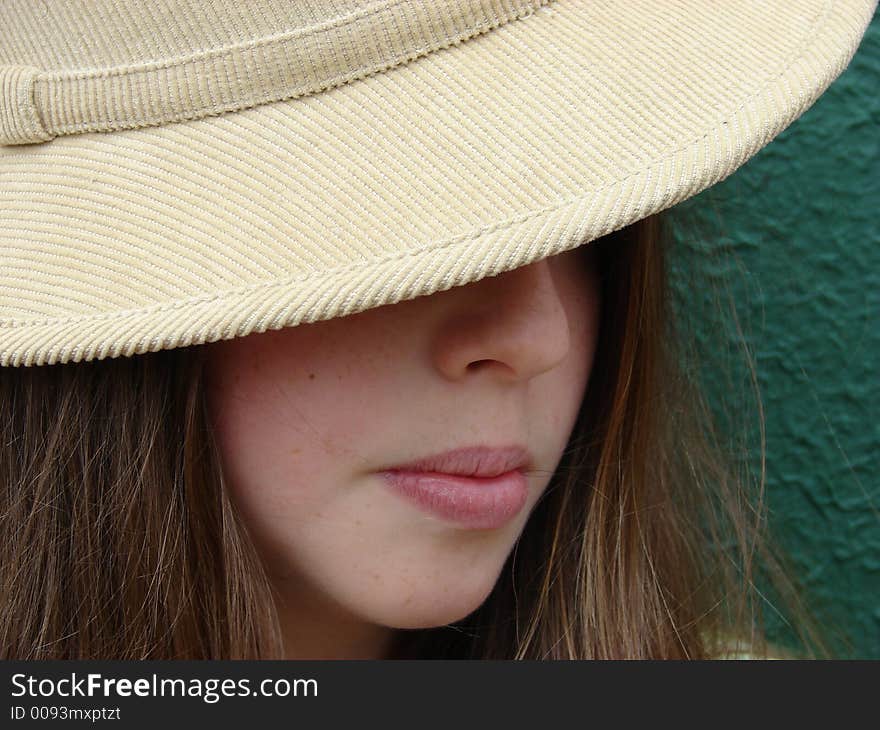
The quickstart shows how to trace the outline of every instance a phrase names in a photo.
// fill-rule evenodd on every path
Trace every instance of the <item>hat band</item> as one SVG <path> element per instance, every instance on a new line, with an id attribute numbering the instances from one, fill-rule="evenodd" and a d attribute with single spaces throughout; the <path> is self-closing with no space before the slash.
<path id="1" fill-rule="evenodd" d="M 11 145 L 45 142 L 59 135 L 127 129 L 201 118 L 323 91 L 462 41 L 528 15 L 551 0 L 433 0 L 429 3 L 383 0 L 351 13 L 310 26 L 285 30 L 272 35 L 171 59 L 100 69 L 46 72 L 28 65 L 0 65 L 0 144 Z"/>

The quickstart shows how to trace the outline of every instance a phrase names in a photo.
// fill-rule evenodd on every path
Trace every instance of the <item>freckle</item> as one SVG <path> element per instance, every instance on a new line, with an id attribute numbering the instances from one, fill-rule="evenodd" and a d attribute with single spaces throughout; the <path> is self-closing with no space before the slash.
<path id="1" fill-rule="evenodd" d="M 290 454 L 293 456 L 297 455 L 301 453 L 301 449 L 299 448 L 293 448 L 295 449 L 291 449 Z"/>
<path id="2" fill-rule="evenodd" d="M 310 373 L 308 377 L 309 377 L 310 380 L 314 380 L 315 379 L 315 375 L 314 373 Z"/>

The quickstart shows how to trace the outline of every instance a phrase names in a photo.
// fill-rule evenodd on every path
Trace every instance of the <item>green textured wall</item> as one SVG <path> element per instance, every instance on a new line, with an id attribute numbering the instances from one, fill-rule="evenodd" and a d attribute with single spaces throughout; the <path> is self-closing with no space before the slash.
<path id="1" fill-rule="evenodd" d="M 715 413 L 732 429 L 726 411 L 750 382 L 747 367 L 735 360 L 744 340 L 753 354 L 766 421 L 767 483 L 771 531 L 791 557 L 813 608 L 830 634 L 838 657 L 880 659 L 880 351 L 880 15 L 876 15 L 852 63 L 815 105 L 733 176 L 673 209 L 677 246 L 673 260 L 674 286 L 695 320 L 697 352 L 706 360 L 706 384 Z M 772 639 L 788 644 L 785 624 L 769 610 L 768 623 Z M 748 439 L 751 471 L 760 473 L 756 429 Z M 712 313 L 731 296 L 742 333 L 737 333 L 734 317 Z M 720 374 L 722 365 L 733 369 L 730 378 Z"/>

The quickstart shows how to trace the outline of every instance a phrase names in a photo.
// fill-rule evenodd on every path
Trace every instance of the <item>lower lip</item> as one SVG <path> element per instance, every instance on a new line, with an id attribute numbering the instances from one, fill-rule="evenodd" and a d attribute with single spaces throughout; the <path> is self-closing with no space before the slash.
<path id="1" fill-rule="evenodd" d="M 386 471 L 380 474 L 393 490 L 428 513 L 471 529 L 493 529 L 503 526 L 513 519 L 524 507 L 528 494 L 528 485 L 525 475 L 515 470 L 493 477 L 469 477 L 433 472 Z"/>

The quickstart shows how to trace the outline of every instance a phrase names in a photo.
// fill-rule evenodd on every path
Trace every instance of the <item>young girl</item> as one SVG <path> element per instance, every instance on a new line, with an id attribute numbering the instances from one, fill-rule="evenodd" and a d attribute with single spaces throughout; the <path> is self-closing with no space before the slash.
<path id="1" fill-rule="evenodd" d="M 808 656 L 824 649 L 764 538 L 763 483 L 755 494 L 718 449 L 708 408 L 685 370 L 667 280 L 668 225 L 663 210 L 730 174 L 807 108 L 849 63 L 874 9 L 874 0 L 808 1 L 740 8 L 619 2 L 257 3 L 119 3 L 7 8 L 0 48 L 0 407 L 7 416 L 0 423 L 0 654 L 4 658 L 696 658 L 767 654 L 758 582 L 763 570 L 790 602 Z"/>

